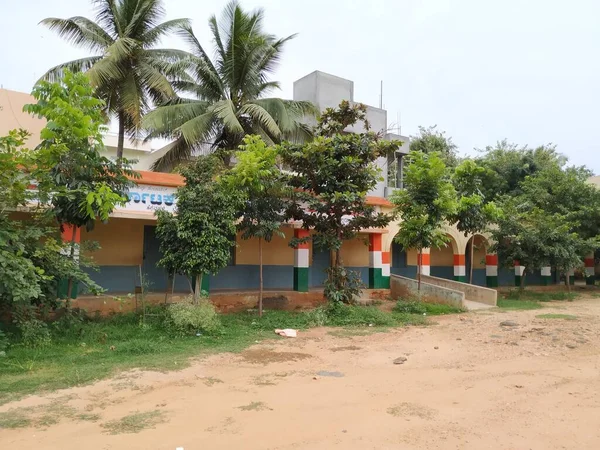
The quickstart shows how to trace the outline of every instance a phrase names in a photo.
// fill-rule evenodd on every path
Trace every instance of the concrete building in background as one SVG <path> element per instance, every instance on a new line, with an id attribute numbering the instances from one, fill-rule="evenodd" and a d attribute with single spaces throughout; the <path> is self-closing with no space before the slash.
<path id="1" fill-rule="evenodd" d="M 28 131 L 31 135 L 26 144 L 28 148 L 35 148 L 40 142 L 40 133 L 46 124 L 46 120 L 23 112 L 23 107 L 28 104 L 36 103 L 35 98 L 29 94 L 0 88 L 0 135 L 6 135 L 11 130 L 23 128 Z M 126 136 L 124 143 L 124 158 L 137 161 L 133 165 L 134 170 L 150 170 L 152 163 L 164 153 L 168 147 L 167 143 L 157 141 L 153 143 L 135 139 L 131 139 Z M 104 142 L 105 148 L 102 154 L 112 158 L 116 157 L 118 134 L 109 131 L 104 134 Z"/>
<path id="2" fill-rule="evenodd" d="M 328 108 L 336 108 L 344 99 L 352 104 L 363 103 L 354 99 L 354 82 L 334 75 L 319 71 L 315 71 L 294 82 L 293 91 L 293 99 L 300 101 L 310 101 L 322 111 Z M 388 198 L 394 189 L 402 187 L 402 178 L 403 158 L 409 151 L 409 138 L 388 132 L 388 119 L 386 110 L 365 104 L 367 108 L 367 119 L 373 132 L 380 133 L 386 140 L 398 140 L 404 143 L 390 158 L 379 158 L 376 165 L 381 168 L 384 181 L 380 182 L 370 195 Z M 363 123 L 347 128 L 348 132 L 364 132 Z"/>

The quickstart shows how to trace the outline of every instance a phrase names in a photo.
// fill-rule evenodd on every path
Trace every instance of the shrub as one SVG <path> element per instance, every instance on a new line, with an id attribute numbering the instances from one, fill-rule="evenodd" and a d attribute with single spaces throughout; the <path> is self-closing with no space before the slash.
<path id="1" fill-rule="evenodd" d="M 343 267 L 331 267 L 327 269 L 327 277 L 325 281 L 324 291 L 324 295 L 327 300 L 335 304 L 353 304 L 360 295 L 362 291 L 363 285 L 359 273 L 355 271 L 349 270 Z"/>
<path id="2" fill-rule="evenodd" d="M 441 315 L 464 312 L 462 308 L 450 305 L 438 303 L 431 303 L 419 301 L 414 298 L 411 297 L 407 298 L 400 298 L 393 310 L 398 313 L 417 314 L 421 315 L 425 314 L 430 315 Z"/>
<path id="3" fill-rule="evenodd" d="M 0 355 L 4 355 L 4 353 L 8 347 L 8 339 L 7 337 L 1 329 L 0 331 Z"/>
<path id="4" fill-rule="evenodd" d="M 50 344 L 51 340 L 50 331 L 46 323 L 38 319 L 32 318 L 31 319 L 17 323 L 21 336 L 21 342 L 24 346 L 32 348 L 40 348 Z"/>
<path id="5" fill-rule="evenodd" d="M 362 326 L 366 325 L 383 326 L 394 326 L 398 324 L 391 314 L 385 312 L 380 310 L 374 306 L 354 306 L 337 303 L 329 305 L 327 309 L 328 325 L 337 326 Z"/>
<path id="6" fill-rule="evenodd" d="M 394 306 L 394 311 L 401 313 L 418 314 L 423 314 L 427 312 L 427 308 L 425 304 L 416 300 L 410 299 L 406 300 L 402 299 L 399 299 L 395 307 Z"/>
<path id="7" fill-rule="evenodd" d="M 216 333 L 221 326 L 220 318 L 213 304 L 208 299 L 201 299 L 198 304 L 193 304 L 193 298 L 189 297 L 182 301 L 170 305 L 167 311 L 167 317 L 166 322 L 168 327 L 173 329 L 177 334 L 195 334 L 201 331 L 208 334 Z"/>

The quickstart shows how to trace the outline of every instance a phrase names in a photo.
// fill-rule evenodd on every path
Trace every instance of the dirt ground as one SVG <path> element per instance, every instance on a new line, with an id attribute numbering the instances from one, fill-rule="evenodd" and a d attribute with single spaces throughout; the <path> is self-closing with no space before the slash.
<path id="1" fill-rule="evenodd" d="M 132 372 L 89 386 L 62 391 L 42 397 L 31 397 L 0 407 L 0 412 L 43 411 L 53 405 L 56 411 L 67 411 L 58 423 L 26 428 L 0 430 L 0 449 L 131 449 L 296 449 L 544 449 L 600 449 L 600 299 L 590 299 L 547 304 L 543 310 L 505 312 L 492 310 L 435 318 L 437 325 L 377 332 L 316 329 L 301 333 L 297 339 L 277 340 L 260 343 L 241 354 L 222 354 L 208 357 L 177 373 Z M 574 321 L 563 318 L 542 319 L 535 316 L 550 313 L 576 315 Z M 392 362 L 401 355 L 408 359 L 399 366 Z M 503 321 L 514 321 L 518 326 L 500 326 Z"/>

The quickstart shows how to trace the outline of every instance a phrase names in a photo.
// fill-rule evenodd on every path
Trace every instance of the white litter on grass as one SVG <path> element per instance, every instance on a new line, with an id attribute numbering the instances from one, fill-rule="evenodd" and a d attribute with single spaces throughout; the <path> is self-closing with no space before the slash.
<path id="1" fill-rule="evenodd" d="M 285 337 L 289 337 L 293 338 L 297 337 L 297 330 L 293 329 L 275 329 L 275 333 L 281 336 Z"/>

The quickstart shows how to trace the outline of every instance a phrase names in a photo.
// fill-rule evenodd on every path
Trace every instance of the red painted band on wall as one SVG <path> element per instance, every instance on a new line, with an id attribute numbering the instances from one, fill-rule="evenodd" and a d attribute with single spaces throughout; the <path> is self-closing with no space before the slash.
<path id="1" fill-rule="evenodd" d="M 382 264 L 390 264 L 390 252 L 382 252 Z"/>
<path id="2" fill-rule="evenodd" d="M 374 233 L 369 235 L 369 250 L 370 252 L 377 251 L 381 251 L 382 247 L 382 235 L 380 234 Z"/>
<path id="3" fill-rule="evenodd" d="M 497 266 L 498 264 L 498 255 L 496 254 L 487 254 L 486 257 L 486 265 L 493 266 Z"/>
<path id="4" fill-rule="evenodd" d="M 454 265 L 457 266 L 464 266 L 466 263 L 465 255 L 463 254 L 454 254 Z"/>

